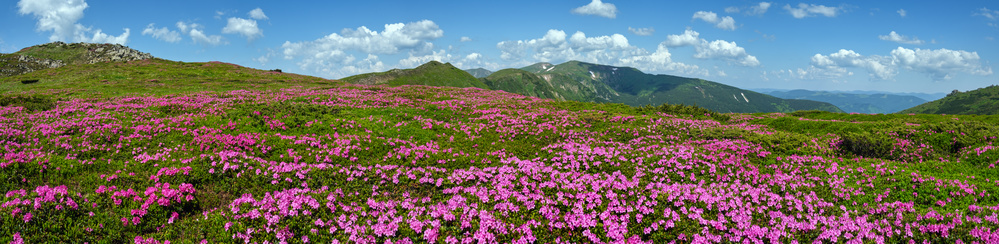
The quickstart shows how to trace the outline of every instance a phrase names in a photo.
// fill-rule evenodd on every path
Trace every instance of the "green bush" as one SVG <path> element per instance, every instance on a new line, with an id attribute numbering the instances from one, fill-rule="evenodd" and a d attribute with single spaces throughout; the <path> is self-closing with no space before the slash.
<path id="1" fill-rule="evenodd" d="M 0 106 L 8 106 L 23 107 L 27 110 L 32 111 L 45 111 L 56 107 L 55 100 L 48 96 L 40 95 L 10 95 L 6 96 L 0 95 Z"/>
<path id="2" fill-rule="evenodd" d="M 726 115 L 704 108 L 692 105 L 674 104 L 663 103 L 663 104 L 654 107 L 650 105 L 636 108 L 637 111 L 641 113 L 652 112 L 659 112 L 676 115 L 690 115 L 697 118 L 708 117 L 715 121 L 726 122 L 730 120 L 730 116 Z"/>

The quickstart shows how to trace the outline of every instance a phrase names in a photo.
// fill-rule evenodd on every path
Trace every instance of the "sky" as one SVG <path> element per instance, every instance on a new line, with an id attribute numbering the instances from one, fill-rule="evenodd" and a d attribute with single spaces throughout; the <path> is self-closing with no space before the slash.
<path id="1" fill-rule="evenodd" d="M 431 60 L 448 62 L 462 69 L 485 68 L 494 71 L 506 68 L 518 68 L 539 62 L 560 63 L 573 60 L 609 65 L 633 67 L 648 73 L 700 78 L 742 88 L 753 88 L 944 93 L 954 90 L 967 91 L 999 83 L 992 67 L 999 62 L 999 1 L 641 1 L 637 0 L 473 1 L 229 1 L 20 0 L 7 2 L 0 15 L 0 52 L 11 53 L 26 47 L 55 41 L 117 43 L 166 59 L 187 62 L 223 61 L 260 69 L 274 69 L 335 79 L 361 73 L 385 71 L 394 68 L 412 68 Z"/>

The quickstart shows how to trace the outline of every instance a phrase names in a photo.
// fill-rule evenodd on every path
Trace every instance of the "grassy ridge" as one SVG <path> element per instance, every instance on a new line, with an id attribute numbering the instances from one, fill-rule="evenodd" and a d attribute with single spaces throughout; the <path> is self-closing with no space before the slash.
<path id="1" fill-rule="evenodd" d="M 144 94 L 159 95 L 203 91 L 224 91 L 244 89 L 268 89 L 298 87 L 313 87 L 331 83 L 331 81 L 316 77 L 265 71 L 247 68 L 232 64 L 219 62 L 195 63 L 178 62 L 159 59 L 149 59 L 140 61 L 71 65 L 8 77 L 0 77 L 0 91 L 9 94 L 31 93 L 36 94 L 55 94 L 59 96 L 80 97 L 106 97 Z M 23 80 L 39 80 L 35 83 L 23 84 Z"/>
<path id="2" fill-rule="evenodd" d="M 436 61 L 432 61 L 412 69 L 395 69 L 385 72 L 369 73 L 352 76 L 340 79 L 348 83 L 373 85 L 378 84 L 387 84 L 391 86 L 410 85 L 443 86 L 452 87 L 475 87 L 485 89 L 489 88 L 479 80 L 468 73 L 453 66 L 449 63 L 441 63 Z"/>
<path id="3" fill-rule="evenodd" d="M 941 99 L 925 103 L 899 112 L 903 114 L 910 113 L 943 114 L 971 114 L 990 115 L 999 114 L 999 86 L 992 85 L 987 87 L 965 92 L 954 92 Z"/>

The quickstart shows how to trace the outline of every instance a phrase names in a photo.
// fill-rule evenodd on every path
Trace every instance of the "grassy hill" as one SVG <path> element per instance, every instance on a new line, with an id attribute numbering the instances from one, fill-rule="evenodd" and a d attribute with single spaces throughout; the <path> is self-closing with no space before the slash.
<path id="1" fill-rule="evenodd" d="M 0 79 L 0 226 L 0 243 L 440 243 L 448 242 L 529 243 L 668 243 L 672 242 L 821 243 L 994 243 L 999 225 L 999 183 L 999 115 L 874 115 L 803 111 L 788 113 L 718 114 L 698 107 L 673 104 L 637 107 L 620 104 L 552 100 L 476 88 L 363 85 L 247 68 L 219 62 L 189 63 L 147 58 L 141 61 L 70 65 Z M 528 71 L 504 70 L 501 77 L 531 79 Z"/>
<path id="2" fill-rule="evenodd" d="M 537 91 L 552 91 L 550 95 L 543 95 L 544 98 L 590 102 L 624 103 L 632 106 L 655 105 L 666 103 L 675 104 L 695 105 L 720 112 L 791 112 L 799 110 L 817 110 L 841 112 L 836 106 L 827 103 L 804 100 L 783 99 L 710 81 L 667 75 L 651 75 L 629 67 L 618 67 L 571 61 L 557 65 L 540 63 L 521 68 L 525 72 L 515 74 L 510 72 L 494 74 L 483 80 L 490 84 L 505 84 L 501 87 L 490 86 L 491 88 L 526 95 L 537 94 Z M 516 86 L 517 81 L 525 81 L 524 86 Z"/>
<path id="3" fill-rule="evenodd" d="M 765 94 L 787 99 L 794 99 L 809 100 L 827 102 L 836 106 L 845 112 L 852 113 L 865 113 L 869 114 L 878 113 L 894 113 L 926 102 L 927 101 L 915 96 L 909 95 L 877 94 L 857 94 L 841 92 L 811 91 L 807 90 L 792 90 L 788 91 L 775 91 L 765 92 Z"/>
<path id="4" fill-rule="evenodd" d="M 348 83 L 369 85 L 386 84 L 391 86 L 408 85 L 444 86 L 453 87 L 474 87 L 488 89 L 488 87 L 475 77 L 464 71 L 453 66 L 449 63 L 441 63 L 434 60 L 413 69 L 395 69 L 385 72 L 369 73 L 352 76 L 340 79 Z"/>
<path id="5" fill-rule="evenodd" d="M 941 114 L 967 114 L 990 115 L 999 114 L 999 86 L 994 85 L 966 92 L 961 92 L 955 91 L 943 98 L 900 111 L 899 113 Z"/>

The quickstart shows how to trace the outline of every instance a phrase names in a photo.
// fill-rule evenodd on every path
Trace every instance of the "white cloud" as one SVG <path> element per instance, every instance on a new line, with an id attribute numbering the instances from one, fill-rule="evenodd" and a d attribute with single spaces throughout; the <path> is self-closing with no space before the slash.
<path id="1" fill-rule="evenodd" d="M 999 19 L 999 10 L 992 10 L 984 7 L 980 9 L 978 13 L 973 14 L 973 16 L 982 16 L 986 18 L 991 20 L 995 20 Z"/>
<path id="2" fill-rule="evenodd" d="M 460 42 L 471 42 L 472 40 L 471 38 L 466 36 L 463 36 L 460 38 Z"/>
<path id="3" fill-rule="evenodd" d="M 311 50 L 350 50 L 376 54 L 394 54 L 402 50 L 418 50 L 427 51 L 434 46 L 430 41 L 443 36 L 443 31 L 433 21 L 423 20 L 418 22 L 386 24 L 382 32 L 373 31 L 364 26 L 353 29 L 344 29 L 339 33 L 334 33 L 319 39 L 312 41 L 291 43 L 287 41 L 283 46 L 285 57 L 289 59 L 294 56 L 298 56 Z"/>
<path id="4" fill-rule="evenodd" d="M 786 10 L 795 18 L 801 19 L 807 17 L 811 17 L 817 15 L 822 15 L 826 17 L 834 17 L 840 13 L 843 10 L 842 7 L 831 7 L 823 5 L 807 4 L 803 3 L 799 3 L 798 7 L 794 8 L 789 5 L 785 5 L 784 8 Z"/>
<path id="5" fill-rule="evenodd" d="M 772 3 L 768 2 L 761 2 L 756 5 L 751 7 L 750 8 L 746 13 L 746 14 L 751 15 L 761 15 L 765 14 L 768 10 Z"/>
<path id="6" fill-rule="evenodd" d="M 95 29 L 91 27 L 87 27 L 77 23 L 84 16 L 83 12 L 89 5 L 83 0 L 51 1 L 53 0 L 22 0 L 18 2 L 18 13 L 22 15 L 32 14 L 38 21 L 36 27 L 36 31 L 52 31 L 49 41 L 64 41 L 110 43 L 114 43 L 123 44 L 127 43 L 130 32 L 129 28 L 124 28 L 124 33 L 118 36 L 114 36 L 103 33 L 101 29 Z"/>
<path id="7" fill-rule="evenodd" d="M 172 43 L 178 42 L 182 39 L 179 32 L 170 30 L 166 27 L 159 28 L 155 28 L 154 24 L 151 23 L 143 30 L 142 35 L 150 35 L 154 38 L 160 40 Z"/>
<path id="8" fill-rule="evenodd" d="M 425 56 L 434 55 L 432 41 L 443 36 L 443 31 L 433 21 L 423 20 L 418 22 L 386 24 L 381 32 L 371 30 L 364 26 L 353 29 L 345 29 L 338 33 L 334 33 L 312 41 L 294 42 L 286 41 L 282 46 L 284 58 L 290 60 L 299 58 L 298 64 L 301 69 L 327 76 L 340 77 L 364 72 L 381 71 L 386 67 L 375 54 L 395 54 L 408 50 L 413 62 Z M 351 53 L 359 53 L 368 55 L 365 59 L 359 60 Z M 443 52 L 439 52 L 441 56 L 447 56 Z"/>
<path id="9" fill-rule="evenodd" d="M 716 13 L 708 11 L 699 11 L 694 13 L 691 19 L 700 19 L 706 22 L 714 24 L 718 28 L 726 30 L 735 30 L 736 28 L 734 19 L 730 16 L 727 16 L 719 18 L 719 17 Z"/>
<path id="10" fill-rule="evenodd" d="M 228 18 L 228 24 L 223 28 L 222 33 L 229 34 L 239 34 L 247 38 L 248 41 L 251 41 L 263 35 L 262 30 L 258 28 L 256 20 L 247 19 L 232 17 Z"/>
<path id="11" fill-rule="evenodd" d="M 693 30 L 687 29 L 683 34 L 679 35 L 668 35 L 666 41 L 662 42 L 668 47 L 676 47 L 697 45 L 703 40 L 699 38 L 699 33 Z"/>
<path id="12" fill-rule="evenodd" d="M 953 74 L 960 73 L 965 73 L 977 75 L 989 75 L 993 73 L 991 67 L 981 65 L 980 58 L 977 53 L 960 50 L 938 49 L 934 50 L 924 49 L 909 49 L 898 47 L 890 52 L 890 56 L 884 56 L 876 55 L 864 56 L 851 50 L 842 49 L 837 52 L 828 55 L 816 54 L 811 58 L 811 66 L 806 69 L 800 69 L 796 72 L 788 72 L 802 79 L 831 79 L 854 75 L 846 68 L 860 68 L 866 70 L 871 78 L 875 80 L 886 80 L 893 79 L 898 73 L 900 69 L 904 69 L 926 74 L 935 81 L 941 81 L 951 79 Z"/>
<path id="13" fill-rule="evenodd" d="M 258 7 L 258 8 L 252 10 L 247 14 L 252 18 L 258 20 L 265 20 L 269 18 L 265 15 L 265 14 L 262 9 Z"/>
<path id="14" fill-rule="evenodd" d="M 900 9 L 896 11 L 901 17 L 906 17 L 907 15 L 907 11 L 903 9 Z"/>
<path id="15" fill-rule="evenodd" d="M 749 67 L 759 66 L 760 64 L 756 57 L 748 54 L 743 47 L 739 47 L 735 42 L 730 42 L 722 40 L 716 40 L 710 42 L 704 41 L 699 45 L 695 47 L 696 51 L 695 58 L 706 59 L 721 59 L 731 61 L 743 66 L 751 66 Z"/>
<path id="16" fill-rule="evenodd" d="M 729 6 L 731 7 L 727 7 L 723 10 L 727 13 L 736 13 L 740 12 L 740 10 L 739 8 L 734 6 Z"/>
<path id="17" fill-rule="evenodd" d="M 970 52 L 962 50 L 939 49 L 933 50 L 916 48 L 915 50 L 898 47 L 890 53 L 900 67 L 929 75 L 934 81 L 950 80 L 953 73 L 968 73 L 976 75 L 988 75 L 992 74 L 992 69 L 988 66 L 982 66 L 980 58 L 977 52 Z"/>
<path id="18" fill-rule="evenodd" d="M 586 15 L 594 15 L 614 19 L 612 18 L 616 18 L 617 10 L 616 5 L 608 3 L 604 3 L 600 0 L 592 0 L 592 2 L 584 6 L 579 7 L 570 11 L 575 14 Z"/>
<path id="19" fill-rule="evenodd" d="M 906 44 L 922 45 L 925 42 L 917 38 L 913 37 L 911 38 L 907 36 L 898 34 L 894 31 L 892 31 L 887 35 L 879 35 L 879 39 L 887 41 L 898 42 L 896 43 Z"/>
<path id="20" fill-rule="evenodd" d="M 650 36 L 654 34 L 655 30 L 654 28 L 635 28 L 629 27 L 628 30 L 633 34 L 641 36 Z"/>
<path id="21" fill-rule="evenodd" d="M 182 34 L 187 34 L 196 43 L 207 45 L 216 46 L 222 44 L 229 44 L 219 35 L 208 35 L 203 32 L 203 28 L 200 24 L 194 23 L 189 24 L 179 21 L 176 25 Z"/>
<path id="22" fill-rule="evenodd" d="M 661 44 L 667 47 L 673 47 L 694 46 L 696 52 L 694 57 L 701 59 L 719 59 L 733 62 L 739 65 L 753 67 L 761 65 L 756 57 L 747 53 L 743 47 L 739 47 L 737 43 L 720 40 L 708 41 L 699 37 L 699 33 L 688 28 L 683 34 L 677 35 L 668 35 L 666 40 Z"/>

